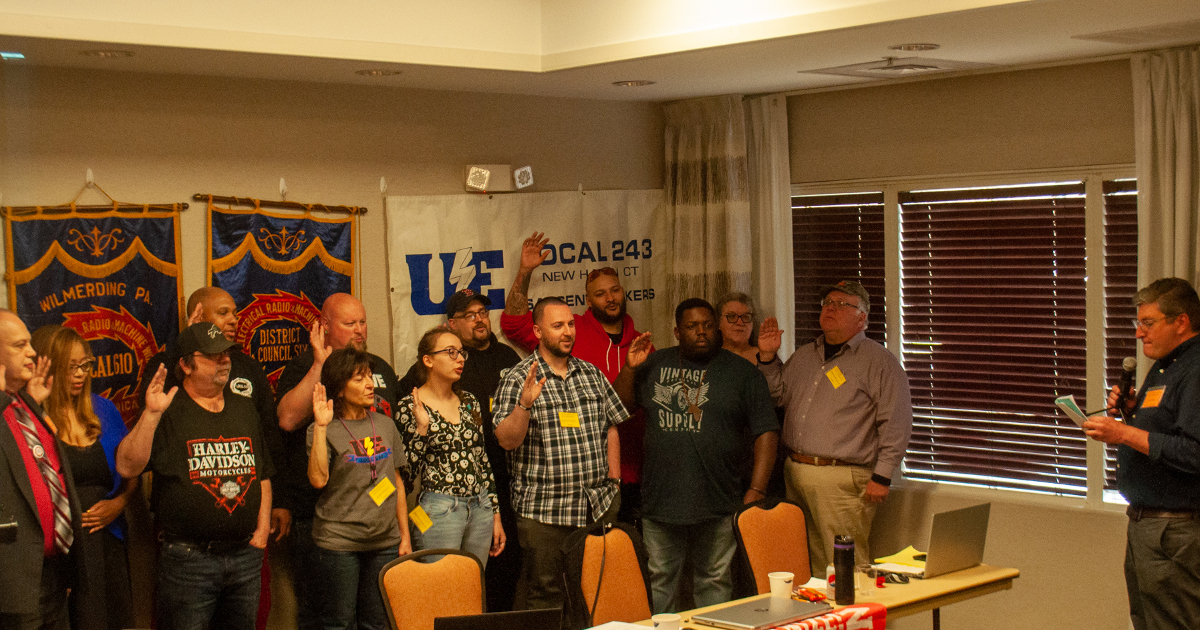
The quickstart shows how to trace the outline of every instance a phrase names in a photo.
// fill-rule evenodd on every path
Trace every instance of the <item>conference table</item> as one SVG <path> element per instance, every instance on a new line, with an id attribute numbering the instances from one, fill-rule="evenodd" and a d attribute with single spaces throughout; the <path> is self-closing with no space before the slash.
<path id="1" fill-rule="evenodd" d="M 1021 575 L 1018 569 L 981 565 L 928 579 L 913 579 L 907 584 L 889 584 L 868 596 L 859 596 L 858 603 L 873 602 L 886 606 L 888 621 L 932 610 L 934 630 L 940 630 L 940 607 L 1012 588 L 1013 580 Z M 722 604 L 682 612 L 683 628 L 704 630 L 712 627 L 690 623 L 691 617 L 695 614 L 711 611 L 740 602 L 770 597 L 769 593 Z M 653 625 L 648 619 L 637 624 L 648 626 Z"/>

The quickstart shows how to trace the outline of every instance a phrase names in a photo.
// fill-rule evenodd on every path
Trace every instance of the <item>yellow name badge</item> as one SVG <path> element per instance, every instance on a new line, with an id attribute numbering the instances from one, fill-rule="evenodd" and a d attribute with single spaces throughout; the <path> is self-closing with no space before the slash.
<path id="1" fill-rule="evenodd" d="M 431 519 L 419 504 L 409 514 L 410 521 L 416 526 L 421 533 L 426 532 L 432 525 Z"/>
<path id="2" fill-rule="evenodd" d="M 493 412 L 494 404 L 494 398 L 489 398 L 489 413 Z"/>
<path id="3" fill-rule="evenodd" d="M 825 373 L 834 388 L 836 389 L 846 382 L 846 379 L 837 365 Z"/>
<path id="4" fill-rule="evenodd" d="M 1146 391 L 1141 408 L 1154 408 L 1160 405 L 1162 397 L 1165 392 L 1165 385 L 1152 388 Z"/>
<path id="5" fill-rule="evenodd" d="M 559 412 L 558 415 L 561 427 L 568 428 L 580 428 L 579 413 L 571 412 Z"/>
<path id="6" fill-rule="evenodd" d="M 389 497 L 397 490 L 390 480 L 386 476 L 381 480 L 369 491 L 369 495 L 377 506 L 381 506 L 384 502 Z"/>

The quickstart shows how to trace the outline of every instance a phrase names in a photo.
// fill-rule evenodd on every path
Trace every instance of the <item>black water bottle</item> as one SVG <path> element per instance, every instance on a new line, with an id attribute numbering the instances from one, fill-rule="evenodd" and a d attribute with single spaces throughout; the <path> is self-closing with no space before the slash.
<path id="1" fill-rule="evenodd" d="M 834 562 L 835 572 L 838 578 L 835 583 L 835 600 L 838 605 L 850 605 L 855 603 L 855 545 L 853 536 L 839 535 L 834 538 Z"/>

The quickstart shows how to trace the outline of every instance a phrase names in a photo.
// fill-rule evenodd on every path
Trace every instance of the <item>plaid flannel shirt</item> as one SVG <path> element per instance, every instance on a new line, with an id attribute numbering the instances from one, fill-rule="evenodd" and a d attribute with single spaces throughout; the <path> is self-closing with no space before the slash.
<path id="1" fill-rule="evenodd" d="M 600 517 L 607 510 L 618 490 L 615 484 L 608 483 L 607 429 L 630 418 L 613 387 L 594 365 L 573 357 L 569 358 L 566 378 L 559 377 L 536 350 L 506 373 L 495 394 L 494 415 L 497 426 L 505 421 L 518 402 L 525 380 L 534 361 L 538 361 L 538 378 L 546 376 L 546 382 L 531 411 L 528 432 L 522 444 L 508 453 L 512 476 L 513 508 L 518 515 L 551 525 L 582 526 Z M 560 412 L 577 413 L 580 427 L 564 427 L 560 421 Z"/>

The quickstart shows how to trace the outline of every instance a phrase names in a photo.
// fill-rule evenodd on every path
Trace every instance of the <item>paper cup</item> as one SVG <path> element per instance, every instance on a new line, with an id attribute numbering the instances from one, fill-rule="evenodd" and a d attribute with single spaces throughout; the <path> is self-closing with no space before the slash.
<path id="1" fill-rule="evenodd" d="M 791 572 L 773 572 L 768 574 L 772 596 L 782 598 L 791 598 L 794 574 Z"/>
<path id="2" fill-rule="evenodd" d="M 651 619 L 654 628 L 661 630 L 680 630 L 681 618 L 680 614 L 667 613 L 653 615 Z"/>

